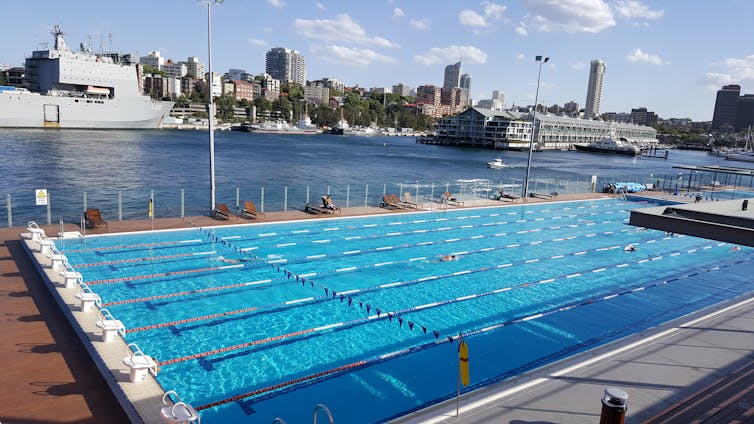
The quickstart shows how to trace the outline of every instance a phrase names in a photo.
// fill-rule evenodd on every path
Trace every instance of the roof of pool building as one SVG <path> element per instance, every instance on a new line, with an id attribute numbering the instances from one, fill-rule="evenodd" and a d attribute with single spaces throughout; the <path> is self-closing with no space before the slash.
<path id="1" fill-rule="evenodd" d="M 600 401 L 606 388 L 617 387 L 628 393 L 628 419 L 640 421 L 688 422 L 688 417 L 723 411 L 735 417 L 751 413 L 752 384 L 731 396 L 732 378 L 754 380 L 750 360 L 754 342 L 738 334 L 754 331 L 750 248 L 627 225 L 630 210 L 651 205 L 626 200 L 561 196 L 562 200 L 477 208 L 466 205 L 452 210 L 389 214 L 378 208 L 345 208 L 343 217 L 306 220 L 297 212 L 269 214 L 260 225 L 221 225 L 207 217 L 110 223 L 105 235 L 56 239 L 48 256 L 27 229 L 3 229 L 9 295 L 2 298 L 13 339 L 13 346 L 6 346 L 9 369 L 18 370 L 19 387 L 0 408 L 0 420 L 160 422 L 165 405 L 170 410 L 180 399 L 206 422 L 270 422 L 277 416 L 289 422 L 309 421 L 318 404 L 326 405 L 336 422 L 594 422 L 600 414 Z M 462 337 L 469 349 L 470 380 L 457 401 L 458 347 Z M 134 351 L 141 350 L 159 370 L 133 382 Z M 66 282 L 65 268 L 54 269 L 51 260 L 59 251 L 81 281 Z M 82 286 L 101 300 L 91 311 L 82 311 Z M 105 341 L 102 326 L 115 327 L 111 341 Z M 42 226 L 52 235 L 57 226 Z"/>

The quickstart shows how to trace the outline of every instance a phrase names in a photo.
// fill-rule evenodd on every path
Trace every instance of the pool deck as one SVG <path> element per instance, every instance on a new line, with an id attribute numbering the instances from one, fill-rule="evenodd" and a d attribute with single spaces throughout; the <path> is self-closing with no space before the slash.
<path id="1" fill-rule="evenodd" d="M 455 400 L 399 420 L 406 423 L 434 422 L 451 423 L 593 423 L 599 420 L 601 395 L 605 387 L 619 387 L 629 394 L 626 422 L 689 423 L 694 418 L 707 423 L 754 422 L 754 304 L 754 297 L 743 297 L 606 346 L 462 397 L 460 417 L 455 417 Z M 0 423 L 126 423 L 128 418 L 24 250 L 18 236 L 27 229 L 20 227 L 0 228 L 0 308 L 5 318 L 1 348 L 3 383 L 0 393 Z M 108 228 L 99 228 L 87 234 L 165 229 L 255 222 L 243 219 L 220 221 L 207 217 L 192 217 L 188 219 L 167 218 L 150 221 L 110 221 Z M 267 213 L 260 223 L 323 217 L 297 211 Z M 380 208 L 344 208 L 342 216 L 372 215 L 397 212 Z M 558 200 L 577 200 L 602 197 L 597 195 L 559 196 Z M 466 202 L 466 207 L 500 204 L 492 201 Z M 43 226 L 50 237 L 58 232 L 59 225 Z M 80 231 L 79 226 L 67 225 L 64 231 Z M 473 374 L 473 343 L 469 362 Z M 541 202 L 546 199 L 529 199 L 526 203 Z"/>

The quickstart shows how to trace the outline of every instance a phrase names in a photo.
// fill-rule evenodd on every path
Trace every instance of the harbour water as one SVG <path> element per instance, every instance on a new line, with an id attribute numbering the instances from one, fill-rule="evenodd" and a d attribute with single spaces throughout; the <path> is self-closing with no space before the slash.
<path id="1" fill-rule="evenodd" d="M 312 136 L 218 132 L 215 137 L 215 155 L 217 200 L 233 207 L 237 198 L 254 201 L 268 211 L 302 209 L 307 200 L 318 201 L 320 195 L 330 192 L 341 206 L 376 205 L 384 192 L 397 193 L 409 186 L 423 195 L 431 190 L 444 191 L 447 186 L 455 193 L 465 190 L 467 195 L 486 195 L 472 186 L 487 181 L 496 187 L 502 184 L 520 185 L 525 175 L 527 153 L 416 144 L 414 137 L 358 137 L 327 135 Z M 0 167 L 3 177 L 0 183 L 0 225 L 8 225 L 11 210 L 13 225 L 23 225 L 30 219 L 46 222 L 48 215 L 46 206 L 35 206 L 35 189 L 48 189 L 51 221 L 78 222 L 84 206 L 100 208 L 106 219 L 117 219 L 119 212 L 123 219 L 147 218 L 149 196 L 154 192 L 156 216 L 180 216 L 182 195 L 185 215 L 207 214 L 209 207 L 209 153 L 207 132 L 197 131 L 95 131 L 3 130 L 0 134 Z M 703 152 L 672 150 L 668 159 L 603 155 L 575 152 L 535 152 L 532 164 L 532 178 L 545 186 L 539 190 L 557 191 L 590 186 L 591 175 L 599 177 L 598 190 L 603 182 L 629 179 L 644 183 L 673 179 L 679 172 L 673 165 L 701 165 L 742 166 Z M 508 166 L 502 169 L 487 169 L 484 164 L 499 155 Z M 741 185 L 750 186 L 750 181 L 740 181 Z"/>

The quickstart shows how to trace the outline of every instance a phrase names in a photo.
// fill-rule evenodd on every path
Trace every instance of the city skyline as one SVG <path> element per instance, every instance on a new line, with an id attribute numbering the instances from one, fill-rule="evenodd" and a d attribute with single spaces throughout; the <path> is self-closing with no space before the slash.
<path id="1" fill-rule="evenodd" d="M 743 19 L 754 5 L 737 1 L 677 3 L 632 0 L 488 1 L 475 2 L 384 0 L 369 2 L 268 0 L 252 3 L 228 0 L 212 9 L 213 70 L 223 73 L 234 67 L 257 75 L 265 71 L 265 53 L 276 46 L 300 51 L 306 60 L 306 76 L 311 80 L 329 77 L 367 88 L 404 84 L 414 88 L 428 84 L 442 86 L 445 66 L 462 60 L 464 72 L 474 77 L 470 95 L 476 101 L 490 98 L 493 90 L 504 90 L 507 107 L 533 104 L 536 79 L 535 55 L 548 55 L 551 61 L 543 67 L 539 104 L 586 103 L 589 62 L 599 58 L 611 68 L 605 78 L 600 112 L 626 112 L 643 106 L 663 117 L 689 117 L 697 121 L 712 121 L 716 92 L 725 84 L 741 84 L 743 95 L 754 90 L 754 53 L 742 41 L 752 31 Z M 23 20 L 10 20 L 3 26 L 6 39 L 16 40 L 0 48 L 0 64 L 21 66 L 25 57 L 51 39 L 49 29 L 57 23 L 63 26 L 69 46 L 91 41 L 93 51 L 102 48 L 145 55 L 154 50 L 175 61 L 194 56 L 207 63 L 207 6 L 201 2 L 176 0 L 154 3 L 141 0 L 107 4 L 86 0 L 62 3 L 40 0 L 32 14 L 15 2 L 4 7 L 9 16 L 26 16 Z"/>

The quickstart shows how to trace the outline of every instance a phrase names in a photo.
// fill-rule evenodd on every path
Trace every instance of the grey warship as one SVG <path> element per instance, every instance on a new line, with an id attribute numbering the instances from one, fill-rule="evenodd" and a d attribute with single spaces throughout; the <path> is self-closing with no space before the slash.
<path id="1" fill-rule="evenodd" d="M 0 127 L 21 128 L 100 129 L 156 129 L 173 106 L 172 102 L 154 100 L 141 93 L 142 69 L 140 65 L 117 63 L 109 56 L 92 53 L 83 44 L 80 51 L 72 51 L 66 46 L 60 26 L 55 26 L 51 31 L 55 41 L 51 49 L 34 51 L 25 62 L 24 88 L 0 86 Z"/>

